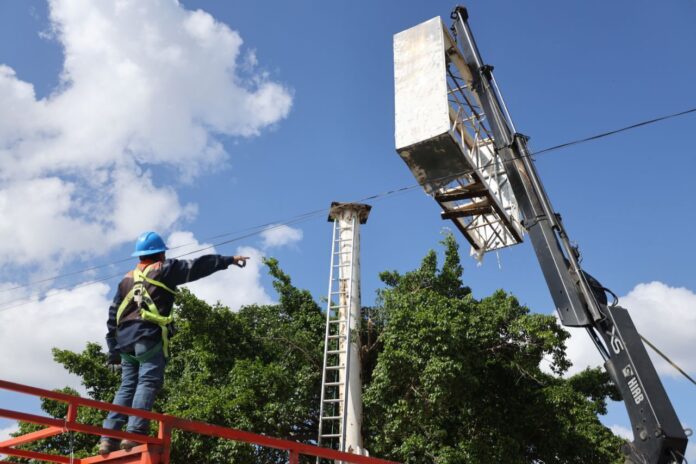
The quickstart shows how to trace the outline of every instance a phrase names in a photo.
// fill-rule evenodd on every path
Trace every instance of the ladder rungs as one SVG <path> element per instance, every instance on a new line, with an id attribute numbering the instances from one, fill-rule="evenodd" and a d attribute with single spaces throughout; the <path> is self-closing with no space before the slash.
<path id="1" fill-rule="evenodd" d="M 328 366 L 324 369 L 329 370 L 339 370 L 344 368 L 344 366 Z"/>
<path id="2" fill-rule="evenodd" d="M 337 386 L 344 385 L 344 382 L 327 382 L 323 385 L 326 387 L 331 386 Z"/>
<path id="3" fill-rule="evenodd" d="M 329 416 L 331 417 L 326 417 L 322 418 L 323 421 L 332 420 L 341 420 L 342 418 L 342 416 Z"/>
<path id="4" fill-rule="evenodd" d="M 329 323 L 332 324 L 336 324 L 345 323 L 348 321 L 344 319 L 339 319 L 341 320 L 330 320 Z"/>
<path id="5" fill-rule="evenodd" d="M 325 434 L 321 435 L 321 438 L 338 438 L 342 436 L 341 434 Z"/>
<path id="6" fill-rule="evenodd" d="M 346 351 L 344 350 L 330 350 L 326 352 L 328 353 L 326 354 L 337 354 L 346 353 Z"/>
<path id="7" fill-rule="evenodd" d="M 337 335 L 330 335 L 326 338 L 331 339 L 335 339 L 344 338 L 347 336 L 343 334 L 339 334 Z"/>
<path id="8" fill-rule="evenodd" d="M 336 399 L 324 399 L 323 403 L 337 403 L 342 401 L 343 400 L 338 398 Z"/>

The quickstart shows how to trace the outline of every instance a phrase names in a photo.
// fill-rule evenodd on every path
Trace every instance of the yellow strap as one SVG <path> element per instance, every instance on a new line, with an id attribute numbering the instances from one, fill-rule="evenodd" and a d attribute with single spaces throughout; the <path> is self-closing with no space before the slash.
<path id="1" fill-rule="evenodd" d="M 177 291 L 171 289 L 163 283 L 156 280 L 152 279 L 147 276 L 152 266 L 158 263 L 153 263 L 145 268 L 143 271 L 135 270 L 141 275 L 141 279 L 146 281 L 151 284 L 159 287 L 173 294 L 177 294 Z"/>
<path id="2" fill-rule="evenodd" d="M 130 302 L 133 300 L 135 288 L 132 288 L 127 295 L 122 301 L 117 311 L 116 320 L 116 324 L 118 325 L 123 312 Z"/>
<path id="3" fill-rule="evenodd" d="M 162 332 L 163 351 L 165 357 L 169 357 L 169 345 L 168 328 L 167 326 L 173 322 L 173 316 L 171 315 L 167 317 L 161 316 L 153 302 L 148 295 L 146 302 L 148 309 L 142 308 L 141 311 L 141 319 L 157 324 L 161 328 Z"/>
<path id="4" fill-rule="evenodd" d="M 168 345 L 169 345 L 167 325 L 173 323 L 173 315 L 165 317 L 161 315 L 148 292 L 143 285 L 142 292 L 143 301 L 148 308 L 141 308 L 141 319 L 157 324 L 162 329 L 163 349 L 165 357 L 168 357 Z M 133 273 L 134 286 L 120 304 L 116 317 L 117 326 L 123 313 L 128 304 L 134 299 L 135 286 L 144 281 L 163 289 L 173 294 L 178 292 L 171 289 L 163 283 L 148 277 L 147 275 L 151 268 L 156 262 L 141 270 L 136 268 Z"/>

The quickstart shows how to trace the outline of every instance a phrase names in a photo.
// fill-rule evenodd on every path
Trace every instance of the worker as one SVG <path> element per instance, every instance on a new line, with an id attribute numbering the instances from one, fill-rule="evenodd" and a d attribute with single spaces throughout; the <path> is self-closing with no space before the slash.
<path id="1" fill-rule="evenodd" d="M 136 242 L 134 256 L 139 257 L 140 261 L 135 270 L 128 272 L 119 285 L 109 310 L 107 326 L 108 365 L 114 371 L 121 369 L 121 384 L 113 404 L 151 411 L 156 396 L 163 384 L 166 361 L 169 354 L 169 340 L 172 330 L 172 309 L 178 286 L 204 277 L 233 265 L 244 268 L 249 257 L 237 256 L 205 255 L 191 260 L 165 259 L 166 245 L 160 235 L 150 231 L 140 235 Z M 104 429 L 121 430 L 125 424 L 127 433 L 147 434 L 149 430 L 149 420 L 112 411 L 108 415 L 103 424 Z M 105 455 L 120 448 L 128 450 L 139 444 L 131 440 L 101 437 L 98 454 Z"/>

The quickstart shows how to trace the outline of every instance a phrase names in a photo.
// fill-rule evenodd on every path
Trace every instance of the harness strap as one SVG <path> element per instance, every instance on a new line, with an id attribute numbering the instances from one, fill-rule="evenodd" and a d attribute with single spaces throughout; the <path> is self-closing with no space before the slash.
<path id="1" fill-rule="evenodd" d="M 135 291 L 135 287 L 133 287 L 122 301 L 117 311 L 116 318 L 116 324 L 118 325 L 120 321 L 122 315 L 129 303 L 133 300 Z"/>
<path id="2" fill-rule="evenodd" d="M 150 267 L 154 265 L 154 263 L 145 268 L 142 272 L 138 269 L 134 270 L 134 279 L 139 278 L 138 281 L 143 280 L 151 284 L 161 288 L 173 294 L 177 293 L 176 291 L 171 289 L 163 283 L 153 279 L 149 278 L 147 275 L 150 269 Z"/>
<path id="3" fill-rule="evenodd" d="M 141 319 L 158 325 L 162 331 L 162 342 L 157 349 L 163 349 L 166 358 L 169 354 L 169 330 L 167 326 L 173 322 L 173 315 L 167 316 L 162 316 L 148 292 L 142 284 L 144 282 L 149 283 L 173 294 L 178 292 L 171 289 L 163 283 L 156 280 L 152 279 L 147 276 L 151 268 L 155 263 L 149 265 L 142 270 L 136 268 L 133 272 L 134 285 L 122 301 L 117 311 L 116 320 L 117 325 L 118 325 L 122 315 L 128 305 L 134 300 L 136 300 L 140 313 Z M 128 361 L 129 357 L 136 359 L 130 355 L 123 355 Z"/>
<path id="4" fill-rule="evenodd" d="M 121 353 L 121 360 L 132 364 L 136 364 L 140 365 L 148 361 L 161 350 L 163 349 L 163 342 L 160 342 L 147 351 L 137 356 L 125 353 Z"/>

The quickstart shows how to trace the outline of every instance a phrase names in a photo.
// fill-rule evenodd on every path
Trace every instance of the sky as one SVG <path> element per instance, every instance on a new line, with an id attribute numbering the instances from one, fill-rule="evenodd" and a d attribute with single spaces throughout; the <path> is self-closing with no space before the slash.
<path id="1" fill-rule="evenodd" d="M 87 341 L 103 342 L 106 311 L 118 278 L 135 263 L 127 259 L 140 231 L 160 230 L 175 254 L 205 250 L 251 256 L 249 267 L 220 273 L 190 286 L 200 297 L 238 308 L 244 304 L 273 302 L 276 297 L 260 259 L 275 256 L 297 286 L 309 289 L 318 301 L 326 295 L 332 229 L 323 211 L 333 201 L 353 201 L 414 185 L 413 177 L 394 150 L 392 35 L 438 15 L 448 22 L 453 3 L 441 1 L 268 2 L 173 0 L 94 2 L 86 0 L 7 0 L 0 3 L 0 260 L 0 351 L 0 378 L 46 388 L 80 385 L 51 360 L 51 347 L 81 350 Z M 647 1 L 528 2 L 496 1 L 466 3 L 470 24 L 485 62 L 495 66 L 495 75 L 518 131 L 528 134 L 533 151 L 696 106 L 693 77 L 696 72 L 696 4 L 693 0 Z M 614 291 L 632 314 L 639 331 L 694 376 L 696 372 L 696 285 L 693 268 L 696 252 L 689 239 L 696 223 L 693 213 L 695 154 L 690 140 L 696 126 L 694 114 L 536 157 L 537 167 L 554 206 L 583 255 L 583 267 Z M 440 219 L 437 204 L 419 189 L 378 197 L 362 233 L 362 304 L 374 304 L 381 270 L 412 270 L 451 226 Z M 464 257 L 465 279 L 479 298 L 502 287 L 535 312 L 553 314 L 553 305 L 531 246 L 526 243 L 488 255 L 482 265 Z M 684 426 L 696 428 L 696 388 L 660 360 L 654 361 Z M 568 342 L 574 371 L 601 361 L 580 329 Z M 602 420 L 620 434 L 631 428 L 622 404 L 616 402 Z M 30 399 L 0 392 L 0 403 L 37 409 Z M 12 430 L 12 422 L 0 420 L 0 437 Z M 696 461 L 696 446 L 691 445 L 686 456 Z M 464 256 L 468 254 L 466 241 L 459 237 Z"/>

